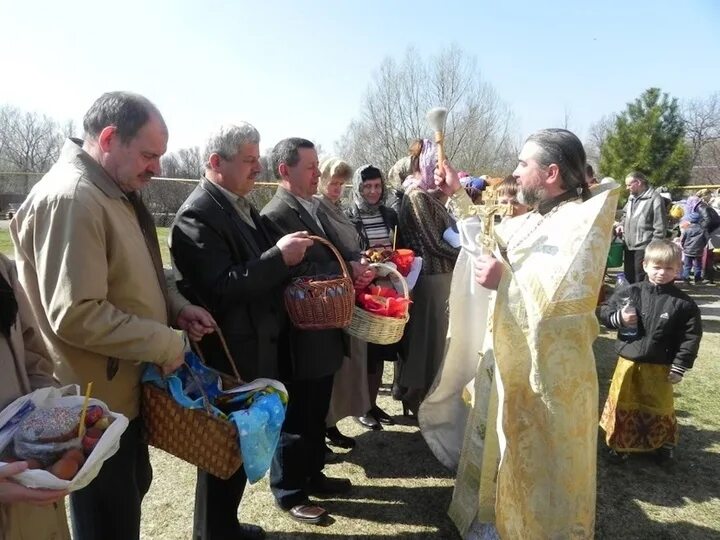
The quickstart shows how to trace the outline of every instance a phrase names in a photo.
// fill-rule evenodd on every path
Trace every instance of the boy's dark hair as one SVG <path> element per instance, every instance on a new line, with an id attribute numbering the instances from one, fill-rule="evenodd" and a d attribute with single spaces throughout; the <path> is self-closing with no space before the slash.
<path id="1" fill-rule="evenodd" d="M 517 180 L 514 176 L 510 175 L 505 178 L 502 182 L 496 186 L 495 190 L 495 194 L 497 198 L 503 196 L 512 197 L 516 197 L 518 192 L 518 184 Z"/>
<path id="2" fill-rule="evenodd" d="M 654 240 L 645 248 L 644 261 L 648 263 L 653 262 L 665 265 L 671 265 L 679 266 L 682 261 L 682 249 L 676 244 L 669 240 Z"/>

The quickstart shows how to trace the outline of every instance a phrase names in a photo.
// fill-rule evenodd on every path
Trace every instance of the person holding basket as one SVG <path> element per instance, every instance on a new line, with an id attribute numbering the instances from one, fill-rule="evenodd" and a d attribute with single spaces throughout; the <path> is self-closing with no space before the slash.
<path id="1" fill-rule="evenodd" d="M 292 267 L 300 263 L 312 242 L 304 230 L 285 235 L 275 241 L 275 230 L 262 220 L 257 210 L 247 199 L 261 170 L 259 144 L 261 135 L 251 124 L 243 123 L 221 127 L 209 137 L 205 150 L 205 174 L 178 212 L 171 230 L 171 250 L 179 290 L 189 299 L 209 308 L 227 341 L 230 354 L 243 381 L 248 382 L 259 377 L 286 379 L 290 370 L 288 323 L 282 302 L 282 292 L 289 279 Z M 237 513 L 247 480 L 245 469 L 243 465 L 229 479 L 224 480 L 198 469 L 195 508 L 195 540 L 215 540 L 227 538 L 263 538 L 265 532 L 258 526 L 238 523 Z M 210 367 L 231 375 L 233 370 L 217 335 L 209 335 L 199 344 Z"/>
<path id="2" fill-rule="evenodd" d="M 92 483 L 70 495 L 74 540 L 132 540 L 140 537 L 141 503 L 150 486 L 152 475 L 148 446 L 143 437 L 143 420 L 140 414 L 142 362 L 154 363 L 167 374 L 182 366 L 187 345 L 183 331 L 196 340 L 213 331 L 216 323 L 206 310 L 187 301 L 175 289 L 167 286 L 153 217 L 139 195 L 160 172 L 160 158 L 167 148 L 168 130 L 159 109 L 145 97 L 127 92 L 108 92 L 99 97 L 84 116 L 85 140 L 67 139 L 53 168 L 35 185 L 10 224 L 19 280 L 30 302 L 41 335 L 62 384 L 79 384 L 83 388 L 93 381 L 93 395 L 130 420 L 116 454 L 107 460 Z"/>
<path id="3" fill-rule="evenodd" d="M 380 247 L 394 249 L 393 239 L 398 229 L 398 216 L 396 211 L 386 205 L 387 189 L 381 170 L 371 165 L 365 165 L 356 170 L 353 179 L 352 204 L 349 209 L 348 216 L 355 225 L 364 249 Z M 384 361 L 397 361 L 400 348 L 399 344 L 383 345 L 368 343 L 367 352 L 367 365 L 370 408 L 365 414 L 356 418 L 358 422 L 366 428 L 375 430 L 382 429 L 382 424 L 391 425 L 395 423 L 391 416 L 377 405 L 377 397 L 382 380 L 384 368 Z"/>
<path id="4" fill-rule="evenodd" d="M 289 402 L 278 448 L 273 459 L 270 475 L 270 483 L 277 505 L 294 519 L 306 523 L 320 523 L 327 518 L 327 510 L 309 500 L 309 495 L 336 495 L 349 491 L 352 485 L 348 479 L 326 477 L 323 472 L 325 461 L 325 422 L 328 411 L 335 372 L 341 367 L 345 353 L 342 329 L 304 330 L 293 326 L 290 331 L 290 375 L 284 380 L 289 394 Z M 289 138 L 281 141 L 273 148 L 271 156 L 273 171 L 280 184 L 273 198 L 261 211 L 265 223 L 277 230 L 279 235 L 308 230 L 313 236 L 340 246 L 333 227 L 318 200 L 313 197 L 317 190 L 320 174 L 317 153 L 313 142 L 300 138 Z M 293 276 L 341 275 L 340 264 L 333 252 L 320 242 L 315 242 L 306 252 L 304 260 L 293 271 Z M 345 253 L 341 256 L 349 263 L 356 288 L 364 288 L 374 278 L 374 272 L 359 260 L 360 254 Z"/>

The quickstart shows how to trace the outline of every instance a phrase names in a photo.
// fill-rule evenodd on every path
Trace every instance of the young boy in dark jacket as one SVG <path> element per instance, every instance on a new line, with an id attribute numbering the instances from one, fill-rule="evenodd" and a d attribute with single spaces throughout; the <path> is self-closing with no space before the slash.
<path id="1" fill-rule="evenodd" d="M 600 423 L 606 434 L 606 443 L 610 447 L 612 461 L 623 461 L 630 452 L 656 452 L 660 462 L 667 462 L 673 459 L 673 451 L 678 439 L 672 385 L 681 381 L 685 372 L 691 368 L 697 355 L 702 334 L 700 310 L 695 302 L 686 294 L 678 289 L 673 282 L 681 264 L 682 253 L 677 245 L 667 240 L 654 240 L 646 248 L 643 265 L 647 275 L 647 280 L 618 289 L 600 309 L 600 320 L 606 327 L 619 329 L 616 350 L 620 354 Z"/>
<path id="2" fill-rule="evenodd" d="M 681 244 L 684 256 L 683 271 L 683 279 L 688 283 L 691 269 L 694 271 L 695 284 L 702 281 L 703 256 L 708 242 L 708 236 L 707 232 L 701 223 L 701 215 L 697 212 L 691 212 L 688 216 L 689 226 L 681 233 Z"/>

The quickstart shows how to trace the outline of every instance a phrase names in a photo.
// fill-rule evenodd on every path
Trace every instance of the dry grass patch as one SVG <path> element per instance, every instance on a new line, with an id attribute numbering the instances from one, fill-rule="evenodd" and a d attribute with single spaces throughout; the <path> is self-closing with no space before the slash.
<path id="1" fill-rule="evenodd" d="M 341 431 L 357 438 L 357 448 L 343 454 L 344 461 L 326 466 L 327 475 L 351 478 L 354 490 L 342 498 L 323 499 L 322 503 L 332 515 L 332 521 L 326 526 L 302 525 L 290 519 L 276 508 L 265 479 L 247 488 L 242 502 L 240 520 L 263 526 L 271 539 L 322 538 L 405 538 L 410 539 L 457 538 L 454 527 L 446 514 L 452 492 L 453 476 L 434 459 L 413 421 L 401 417 L 400 403 L 383 394 L 380 403 L 390 414 L 397 415 L 398 424 L 378 432 L 367 431 L 348 418 L 340 423 Z M 195 469 L 160 451 L 153 450 L 152 457 L 155 473 L 155 480 L 144 504 L 143 539 L 182 539 L 191 537 Z"/>

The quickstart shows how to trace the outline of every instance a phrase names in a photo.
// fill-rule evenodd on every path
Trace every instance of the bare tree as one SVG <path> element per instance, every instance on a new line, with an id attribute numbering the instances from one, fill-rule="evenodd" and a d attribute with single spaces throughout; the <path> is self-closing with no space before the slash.
<path id="1" fill-rule="evenodd" d="M 185 148 L 164 155 L 161 159 L 161 165 L 163 177 L 176 178 L 197 179 L 203 174 L 205 164 L 202 158 L 200 147 L 196 146 L 195 147 Z"/>
<path id="2" fill-rule="evenodd" d="M 683 104 L 682 110 L 687 138 L 692 150 L 693 165 L 704 165 L 701 161 L 709 155 L 703 150 L 709 145 L 715 146 L 720 139 L 720 92 L 716 92 L 705 99 L 689 100 Z M 711 155 L 717 152 L 710 152 Z"/>
<path id="3" fill-rule="evenodd" d="M 445 137 L 446 154 L 458 167 L 477 172 L 505 171 L 512 166 L 516 144 L 512 114 L 493 89 L 481 76 L 475 58 L 468 56 L 454 45 L 427 61 L 423 60 L 415 49 L 409 47 L 401 63 L 389 57 L 384 60 L 375 74 L 363 100 L 359 117 L 351 122 L 341 140 L 336 143 L 336 152 L 355 166 L 365 163 L 371 163 L 386 170 L 406 154 L 413 139 L 432 136 L 425 117 L 427 111 L 436 106 L 446 106 L 449 112 Z"/>
<path id="4" fill-rule="evenodd" d="M 169 226 L 177 211 L 193 190 L 197 186 L 197 181 L 187 181 L 179 179 L 154 179 L 142 192 L 142 198 L 155 219 L 156 225 L 161 226 Z"/>
<path id="5" fill-rule="evenodd" d="M 587 138 L 584 144 L 588 161 L 596 163 L 600 163 L 600 150 L 603 142 L 614 126 L 615 120 L 614 115 L 606 115 L 590 126 Z M 602 174 L 602 171 L 596 171 L 596 174 Z"/>
<path id="6" fill-rule="evenodd" d="M 572 122 L 572 112 L 566 103 L 563 108 L 563 116 L 560 125 L 563 129 L 572 130 L 570 126 Z"/>
<path id="7" fill-rule="evenodd" d="M 257 179 L 258 181 L 269 182 L 276 180 L 275 176 L 270 159 L 271 149 L 268 149 L 265 154 L 261 155 L 260 159 L 260 163 L 262 168 L 261 172 Z"/>
<path id="8" fill-rule="evenodd" d="M 33 112 L 24 112 L 17 108 L 4 104 L 0 109 L 0 164 L 4 169 L 25 172 L 46 172 L 57 159 L 64 140 L 64 134 L 65 128 L 60 127 L 57 122 L 48 116 Z"/>

